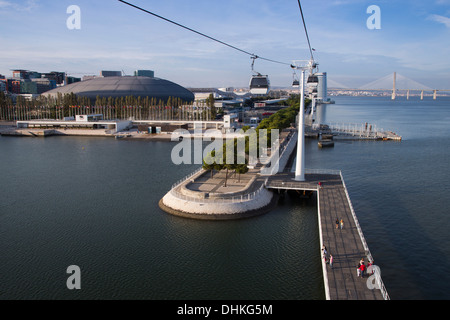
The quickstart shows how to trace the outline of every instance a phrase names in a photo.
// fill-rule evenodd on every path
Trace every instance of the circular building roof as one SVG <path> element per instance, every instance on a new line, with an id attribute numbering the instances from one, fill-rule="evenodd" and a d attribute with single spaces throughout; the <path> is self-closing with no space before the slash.
<path id="1" fill-rule="evenodd" d="M 182 101 L 189 102 L 194 100 L 194 94 L 185 88 L 177 84 L 170 81 L 158 78 L 154 78 L 141 76 L 117 76 L 113 77 L 100 77 L 74 83 L 45 92 L 43 95 L 47 95 L 56 96 L 58 93 L 65 94 L 73 93 L 78 96 L 83 96 L 95 100 L 97 96 L 102 97 L 111 98 L 132 96 L 144 98 L 146 97 L 160 99 L 166 101 L 171 97 L 180 98 Z"/>

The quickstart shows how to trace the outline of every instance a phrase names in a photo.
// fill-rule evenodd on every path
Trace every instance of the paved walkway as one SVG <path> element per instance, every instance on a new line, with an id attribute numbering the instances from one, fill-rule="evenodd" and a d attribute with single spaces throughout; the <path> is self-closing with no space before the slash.
<path id="1" fill-rule="evenodd" d="M 205 172 L 201 175 L 195 178 L 195 180 L 189 184 L 188 188 L 193 191 L 216 193 L 237 193 L 245 189 L 248 183 L 255 177 L 257 172 L 254 170 L 249 170 L 249 172 L 244 174 L 238 174 L 233 171 L 235 170 L 229 170 L 227 175 L 226 170 L 222 170 L 218 172 L 214 170 L 213 176 L 211 178 L 211 172 L 209 171 Z M 255 188 L 252 185 L 251 188 Z M 260 185 L 258 183 L 258 188 Z"/>
<path id="2" fill-rule="evenodd" d="M 339 176 L 339 180 L 325 181 L 323 186 L 319 191 L 319 198 L 320 214 L 322 233 L 322 242 L 326 247 L 329 254 L 333 255 L 333 266 L 326 265 L 330 300 L 383 300 L 380 290 L 372 290 L 367 287 L 367 276 L 363 278 L 357 276 L 357 265 L 362 257 L 367 265 L 368 259 L 362 241 L 353 218 L 349 203 L 341 180 Z M 336 229 L 336 219 L 343 220 L 344 224 L 342 229 Z"/>
<path id="3" fill-rule="evenodd" d="M 305 174 L 305 182 L 293 181 L 294 173 L 282 173 L 269 178 L 267 185 L 268 188 L 286 189 L 317 190 L 318 194 L 319 217 L 321 232 L 321 246 L 325 245 L 329 254 L 333 255 L 333 266 L 323 263 L 325 284 L 331 300 L 384 300 L 380 290 L 372 290 L 367 287 L 368 276 L 362 278 L 357 276 L 357 265 L 362 257 L 367 264 L 368 260 L 364 247 L 362 239 L 357 228 L 345 190 L 343 182 L 340 175 L 330 174 Z M 344 224 L 342 229 L 336 229 L 336 219 L 343 220 Z M 318 187 L 320 181 L 323 187 Z"/>

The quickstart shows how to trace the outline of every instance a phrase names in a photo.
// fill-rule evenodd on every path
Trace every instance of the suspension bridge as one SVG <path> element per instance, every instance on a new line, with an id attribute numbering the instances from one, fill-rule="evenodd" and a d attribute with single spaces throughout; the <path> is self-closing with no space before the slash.
<path id="1" fill-rule="evenodd" d="M 391 91 L 391 97 L 394 101 L 398 96 L 406 96 L 406 100 L 413 96 L 420 96 L 420 99 L 423 100 L 425 95 L 432 95 L 433 99 L 436 100 L 440 92 L 450 92 L 450 89 L 434 89 L 396 72 L 393 73 L 364 85 L 357 88 L 345 88 L 346 91 Z"/>

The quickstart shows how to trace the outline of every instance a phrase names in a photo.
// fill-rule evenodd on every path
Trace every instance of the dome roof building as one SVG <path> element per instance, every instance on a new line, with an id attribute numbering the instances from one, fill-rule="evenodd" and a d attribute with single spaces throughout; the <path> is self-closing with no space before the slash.
<path id="1" fill-rule="evenodd" d="M 144 98 L 149 97 L 158 100 L 168 101 L 169 97 L 175 98 L 179 98 L 184 102 L 189 102 L 194 101 L 194 94 L 187 89 L 173 82 L 159 78 L 143 76 L 111 76 L 109 77 L 99 77 L 79 82 L 74 83 L 45 92 L 43 96 L 52 96 L 56 97 L 60 92 L 63 95 L 73 93 L 77 96 L 86 97 L 94 101 L 97 97 L 104 98 L 114 98 L 131 96 Z"/>

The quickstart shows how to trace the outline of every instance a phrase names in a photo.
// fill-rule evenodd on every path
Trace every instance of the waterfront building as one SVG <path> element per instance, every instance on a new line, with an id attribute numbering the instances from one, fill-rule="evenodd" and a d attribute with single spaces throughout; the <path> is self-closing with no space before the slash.
<path id="1" fill-rule="evenodd" d="M 230 114 L 224 115 L 223 120 L 224 118 L 224 126 L 225 130 L 236 129 L 237 127 L 237 122 L 239 119 L 237 114 L 235 113 Z"/>
<path id="2" fill-rule="evenodd" d="M 42 73 L 34 71 L 29 71 L 29 75 L 28 73 L 29 79 L 38 79 L 42 77 Z"/>
<path id="3" fill-rule="evenodd" d="M 29 79 L 21 81 L 20 83 L 21 87 L 20 92 L 22 94 L 41 94 L 45 92 L 53 89 L 56 88 L 56 81 L 51 79 L 41 78 L 32 78 L 34 79 Z"/>
<path id="4" fill-rule="evenodd" d="M 20 69 L 16 69 L 12 71 L 12 78 L 17 79 L 15 80 L 22 79 L 29 79 L 29 71 L 27 70 Z"/>
<path id="5" fill-rule="evenodd" d="M 41 78 L 52 80 L 56 81 L 56 85 L 60 85 L 64 84 L 66 76 L 65 72 L 52 71 L 48 73 L 43 73 L 41 74 Z"/>
<path id="6" fill-rule="evenodd" d="M 164 79 L 138 76 L 109 76 L 107 77 L 99 77 L 84 81 L 74 83 L 45 92 L 44 95 L 56 97 L 58 93 L 65 94 L 73 93 L 78 96 L 89 98 L 93 104 L 98 97 L 103 98 L 118 98 L 131 96 L 144 98 L 148 97 L 167 102 L 169 98 L 181 99 L 184 102 L 190 102 L 194 101 L 194 94 L 185 88 L 173 82 Z"/>
<path id="7" fill-rule="evenodd" d="M 20 94 L 21 92 L 21 80 L 9 79 L 8 84 L 8 91 L 11 93 L 16 94 Z"/>
<path id="8" fill-rule="evenodd" d="M 322 101 L 326 101 L 327 99 L 327 73 L 325 72 L 321 72 L 323 73 L 316 73 L 317 79 L 318 77 L 317 94 L 317 99 Z"/>
<path id="9" fill-rule="evenodd" d="M 103 120 L 103 114 L 87 114 L 83 115 L 76 115 L 76 117 L 67 117 L 62 120 L 35 120 L 17 121 L 17 129 L 30 129 L 34 128 L 39 129 L 46 129 L 61 130 L 74 129 L 97 130 L 109 134 L 114 134 L 120 131 L 126 130 L 132 126 L 132 121 L 117 121 L 109 120 L 107 121 Z"/>
<path id="10" fill-rule="evenodd" d="M 66 85 L 78 82 L 82 81 L 81 80 L 81 78 L 74 77 L 70 76 L 67 76 L 66 79 L 65 83 Z"/>
<path id="11" fill-rule="evenodd" d="M 154 71 L 150 70 L 138 70 L 134 71 L 134 76 L 144 76 L 153 78 L 155 74 Z"/>

